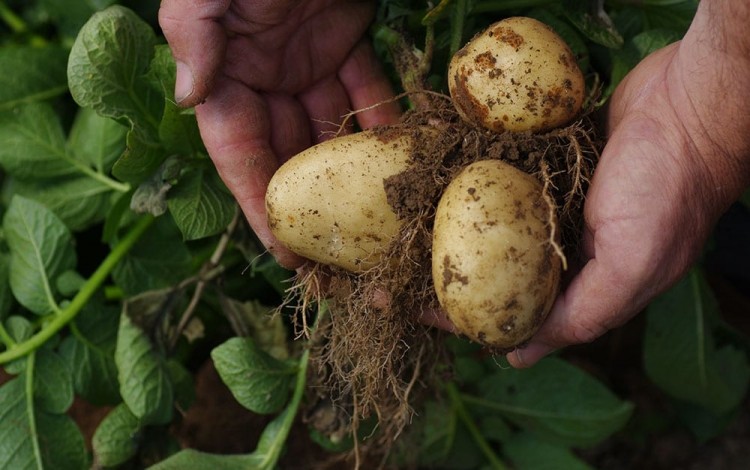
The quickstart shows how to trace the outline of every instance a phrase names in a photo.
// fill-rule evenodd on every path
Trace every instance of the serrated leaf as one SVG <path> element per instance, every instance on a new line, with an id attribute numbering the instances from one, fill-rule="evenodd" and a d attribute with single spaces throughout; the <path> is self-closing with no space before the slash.
<path id="1" fill-rule="evenodd" d="M 166 358 L 156 351 L 146 334 L 131 321 L 126 311 L 121 315 L 114 360 L 118 369 L 118 378 L 120 385 L 120 393 L 125 403 L 142 424 L 165 424 L 171 420 L 173 407 L 173 390 L 166 367 Z"/>
<path id="2" fill-rule="evenodd" d="M 19 178 L 30 179 L 46 178 L 72 174 L 76 171 L 70 162 L 65 150 L 65 136 L 57 115 L 48 103 L 29 103 L 0 113 L 0 139 L 3 143 L 0 147 L 0 165 L 10 174 Z"/>
<path id="3" fill-rule="evenodd" d="M 296 366 L 275 359 L 257 347 L 255 341 L 250 338 L 243 338 L 235 337 L 227 341 L 213 350 L 211 354 L 216 369 L 224 382 L 240 404 L 252 411 L 261 414 L 273 413 L 279 411 L 284 405 L 288 398 L 291 384 L 297 371 Z"/>
<path id="4" fill-rule="evenodd" d="M 527 470 L 594 470 L 587 463 L 580 459 L 568 448 L 541 440 L 527 433 L 518 433 L 503 442 L 503 452 L 513 461 L 515 468 Z"/>
<path id="5" fill-rule="evenodd" d="M 46 413 L 35 406 L 34 400 L 30 400 L 26 391 L 34 388 L 27 383 L 34 380 L 31 374 L 26 373 L 0 386 L 0 469 L 42 469 L 47 468 L 79 470 L 86 467 L 86 458 L 83 437 L 74 422 L 68 416 L 64 415 Z"/>
<path id="6" fill-rule="evenodd" d="M 113 405 L 120 401 L 118 376 L 114 357 L 119 319 L 119 313 L 116 308 L 102 305 L 98 302 L 89 302 L 75 319 L 72 324 L 72 334 L 66 338 L 60 348 L 61 355 L 66 361 L 72 372 L 73 383 L 76 393 L 94 405 Z"/>
<path id="7" fill-rule="evenodd" d="M 120 404 L 107 414 L 97 428 L 92 439 L 92 444 L 95 462 L 98 466 L 109 467 L 114 467 L 124 463 L 136 454 L 142 431 L 142 427 L 138 419 L 125 404 Z"/>
<path id="8" fill-rule="evenodd" d="M 194 240 L 217 234 L 223 231 L 231 221 L 236 211 L 236 206 L 234 198 L 226 189 L 216 174 L 212 166 L 210 169 L 195 169 L 185 174 L 169 192 L 167 201 L 169 209 L 178 227 L 186 240 Z"/>
<path id="9" fill-rule="evenodd" d="M 7 72 L 0 74 L 0 115 L 4 113 L 9 109 L 24 103 L 46 100 L 50 98 L 67 92 L 67 83 L 66 72 L 67 54 L 64 48 L 50 45 L 45 47 L 17 46 L 4 45 L 0 50 L 0 69 Z"/>
<path id="10" fill-rule="evenodd" d="M 4 218 L 3 225 L 5 236 L 11 251 L 10 268 L 10 286 L 18 302 L 31 311 L 41 316 L 59 310 L 55 296 L 53 280 L 64 271 L 75 268 L 76 258 L 71 233 L 61 220 L 40 203 L 15 195 Z"/>
<path id="11" fill-rule="evenodd" d="M 598 443 L 623 427 L 629 419 L 633 411 L 633 404 L 620 400 L 602 384 L 581 370 L 558 358 L 553 357 L 542 360 L 532 368 L 523 370 L 511 369 L 498 371 L 480 383 L 483 399 L 480 405 L 498 412 L 521 427 L 534 433 L 564 444 L 586 446 Z"/>
<path id="12" fill-rule="evenodd" d="M 729 344 L 719 348 L 716 344 L 713 330 L 720 322 L 717 302 L 699 270 L 695 269 L 667 292 L 655 300 L 647 309 L 647 325 L 644 343 L 644 365 L 648 377 L 668 394 L 677 399 L 702 406 L 717 414 L 725 413 L 738 405 L 743 398 L 750 382 L 750 366 L 744 351 Z"/>
<path id="13" fill-rule="evenodd" d="M 181 236 L 170 217 L 166 216 L 157 219 L 151 227 L 118 265 L 113 269 L 113 279 L 129 297 L 143 292 L 165 288 L 171 286 L 189 274 L 191 267 L 191 255 L 183 241 Z"/>
<path id="14" fill-rule="evenodd" d="M 71 372 L 64 360 L 56 353 L 47 349 L 40 349 L 36 354 L 34 380 L 33 386 L 34 396 L 38 409 L 51 413 L 61 414 L 66 412 L 73 402 L 74 394 Z"/>
<path id="15" fill-rule="evenodd" d="M 116 4 L 93 15 L 81 30 L 72 47 L 68 64 L 68 80 L 71 93 L 80 106 L 93 108 L 98 114 L 129 124 L 130 128 L 127 138 L 127 151 L 114 166 L 113 173 L 122 180 L 136 182 L 148 176 L 159 164 L 165 155 L 159 151 L 158 125 L 162 114 L 164 97 L 145 77 L 153 56 L 156 37 L 151 27 L 130 10 Z"/>

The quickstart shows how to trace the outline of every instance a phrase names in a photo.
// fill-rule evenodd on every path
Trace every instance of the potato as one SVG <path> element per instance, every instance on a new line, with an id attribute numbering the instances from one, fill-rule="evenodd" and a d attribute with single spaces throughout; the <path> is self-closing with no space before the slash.
<path id="1" fill-rule="evenodd" d="M 266 206 L 270 228 L 279 241 L 295 253 L 317 262 L 338 266 L 353 272 L 363 271 L 377 264 L 383 251 L 399 230 L 401 224 L 387 202 L 383 180 L 406 169 L 412 145 L 412 138 L 406 128 L 395 126 L 343 136 L 326 141 L 310 148 L 294 157 L 281 166 L 272 179 L 266 194 Z"/>
<path id="2" fill-rule="evenodd" d="M 497 132 L 508 131 L 518 132 L 527 131 L 540 132 L 560 127 L 573 119 L 580 112 L 584 98 L 585 82 L 575 58 L 567 44 L 548 26 L 532 18 L 512 17 L 497 22 L 475 37 L 454 55 L 449 66 L 448 79 L 450 93 L 458 112 L 466 121 Z"/>
<path id="3" fill-rule="evenodd" d="M 458 330 L 472 340 L 500 349 L 513 348 L 531 337 L 541 324 L 549 311 L 558 292 L 562 261 L 554 252 L 551 234 L 552 214 L 544 198 L 541 185 L 535 178 L 499 160 L 484 160 L 472 164 L 463 169 L 448 186 L 438 205 L 434 224 L 432 269 L 434 285 L 440 305 Z"/>

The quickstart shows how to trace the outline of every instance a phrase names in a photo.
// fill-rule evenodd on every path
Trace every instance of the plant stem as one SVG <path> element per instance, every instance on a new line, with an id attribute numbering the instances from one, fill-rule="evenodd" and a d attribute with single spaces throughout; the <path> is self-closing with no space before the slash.
<path id="1" fill-rule="evenodd" d="M 29 421 L 29 434 L 31 438 L 33 450 L 37 466 L 41 470 L 42 470 L 42 462 L 41 451 L 39 445 L 39 440 L 37 434 L 37 429 L 34 402 L 34 380 L 35 358 L 35 354 L 33 353 L 29 355 L 26 364 L 25 385 L 26 405 Z"/>
<path id="2" fill-rule="evenodd" d="M 150 216 L 143 216 L 112 250 L 97 269 L 83 285 L 76 295 L 67 306 L 39 331 L 26 341 L 19 343 L 0 354 L 0 365 L 24 356 L 34 351 L 41 346 L 75 317 L 105 281 L 110 273 L 141 237 L 155 219 Z"/>
<path id="3" fill-rule="evenodd" d="M 0 0 L 0 17 L 10 28 L 14 33 L 23 33 L 27 31 L 28 27 L 25 21 L 7 6 L 4 1 Z"/>
<path id="4" fill-rule="evenodd" d="M 13 339 L 5 328 L 1 320 L 0 322 L 0 341 L 5 344 L 8 348 L 14 347 L 16 343 L 14 339 Z"/>
<path id="5" fill-rule="evenodd" d="M 467 0 L 456 0 L 454 15 L 451 18 L 451 35 L 449 52 L 449 56 L 452 57 L 461 47 L 463 43 L 463 38 L 464 26 L 467 8 Z"/>
<path id="6" fill-rule="evenodd" d="M 448 382 L 446 386 L 446 390 L 456 413 L 466 427 L 476 443 L 489 462 L 492 467 L 497 470 L 506 470 L 507 466 L 503 463 L 495 453 L 478 428 L 466 409 L 464 402 L 456 386 L 453 382 Z"/>

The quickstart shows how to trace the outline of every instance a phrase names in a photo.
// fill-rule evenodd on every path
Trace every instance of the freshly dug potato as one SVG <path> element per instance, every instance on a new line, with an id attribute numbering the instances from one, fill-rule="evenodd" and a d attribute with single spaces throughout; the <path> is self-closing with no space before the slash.
<path id="1" fill-rule="evenodd" d="M 585 84 L 583 76 L 569 47 L 550 27 L 532 18 L 512 17 L 495 23 L 482 33 L 476 36 L 454 55 L 449 66 L 448 79 L 450 93 L 459 114 L 469 122 L 497 132 L 546 131 L 566 124 L 580 112 L 584 98 Z"/>
<path id="2" fill-rule="evenodd" d="M 387 201 L 383 180 L 406 169 L 412 146 L 412 138 L 405 127 L 392 127 L 357 133 L 329 140 L 307 149 L 283 164 L 271 180 L 266 195 L 266 206 L 270 228 L 279 241 L 295 253 L 320 263 L 338 266 L 353 272 L 363 271 L 377 264 L 381 254 L 400 228 L 400 223 Z"/>
<path id="3" fill-rule="evenodd" d="M 542 323 L 550 309 L 557 294 L 561 270 L 561 261 L 554 251 L 552 243 L 550 211 L 539 182 L 531 176 L 499 160 L 484 160 L 472 164 L 463 169 L 448 186 L 438 205 L 434 224 L 432 274 L 439 303 L 458 330 L 472 340 L 499 349 L 510 349 L 529 339 Z"/>

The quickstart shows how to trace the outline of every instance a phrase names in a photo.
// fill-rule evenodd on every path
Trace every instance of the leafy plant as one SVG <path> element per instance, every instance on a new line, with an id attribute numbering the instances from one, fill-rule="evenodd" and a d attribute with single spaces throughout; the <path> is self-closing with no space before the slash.
<path id="1" fill-rule="evenodd" d="M 214 468 L 276 469 L 305 406 L 310 368 L 306 342 L 290 336 L 288 312 L 270 316 L 281 304 L 289 275 L 266 255 L 243 223 L 233 199 L 218 178 L 199 136 L 193 111 L 179 109 L 172 100 L 175 68 L 168 48 L 153 28 L 158 2 L 138 2 L 42 0 L 30 3 L 0 0 L 0 64 L 6 72 L 0 78 L 0 165 L 2 169 L 0 267 L 0 468 Z M 445 383 L 423 407 L 391 456 L 392 462 L 441 468 L 592 468 L 584 451 L 619 438 L 642 422 L 637 405 L 613 386 L 613 376 L 575 366 L 576 354 L 549 357 L 530 370 L 511 370 L 466 341 L 449 338 L 453 359 Z M 372 35 L 386 65 L 389 31 L 406 31 L 434 49 L 430 82 L 441 90 L 448 56 L 479 28 L 500 17 L 522 13 L 552 25 L 572 46 L 592 86 L 600 86 L 602 104 L 622 77 L 646 54 L 684 35 L 698 1 L 587 2 L 444 0 L 431 10 L 422 1 L 390 0 L 381 2 Z M 706 277 L 706 267 L 699 263 L 683 281 L 653 303 L 645 314 L 642 373 L 669 402 L 672 422 L 687 426 L 701 442 L 720 435 L 742 407 L 750 378 L 747 339 L 722 319 L 719 306 Z M 169 432 L 195 400 L 194 380 L 200 364 L 211 360 L 225 385 L 248 413 L 267 416 L 259 441 L 248 443 L 248 453 L 227 456 L 181 448 Z M 88 441 L 70 410 L 84 401 L 107 411 Z M 355 442 L 311 430 L 309 446 L 335 452 L 349 451 Z"/>

